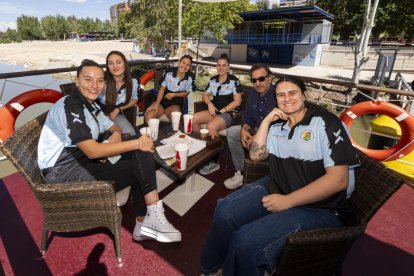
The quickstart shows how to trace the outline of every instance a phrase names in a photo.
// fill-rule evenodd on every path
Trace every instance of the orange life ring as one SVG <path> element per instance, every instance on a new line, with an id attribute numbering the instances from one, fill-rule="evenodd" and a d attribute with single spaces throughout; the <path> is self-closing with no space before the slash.
<path id="1" fill-rule="evenodd" d="M 347 126 L 350 129 L 352 122 L 358 117 L 368 114 L 381 114 L 386 115 L 396 120 L 401 128 L 401 136 L 398 143 L 389 149 L 376 150 L 365 148 L 358 144 L 350 137 L 352 143 L 355 147 L 374 159 L 381 161 L 386 159 L 391 160 L 398 159 L 414 150 L 414 143 L 409 144 L 414 138 L 414 118 L 407 111 L 396 105 L 386 102 L 376 101 L 367 101 L 365 102 L 359 103 L 352 106 L 341 114 L 340 118 Z"/>
<path id="2" fill-rule="evenodd" d="M 36 89 L 28 91 L 17 96 L 10 100 L 4 107 L 0 109 L 0 142 L 4 141 L 14 132 L 15 128 L 15 123 L 17 118 L 24 109 L 34 104 L 44 102 L 54 103 L 64 95 L 57 91 L 49 89 Z"/>
<path id="3" fill-rule="evenodd" d="M 155 78 L 156 72 L 155 70 L 149 70 L 139 77 L 139 83 L 140 87 L 141 85 L 145 86 L 148 82 L 150 80 L 154 78 Z M 139 91 L 139 99 L 137 103 L 139 110 L 143 110 L 143 104 L 142 99 L 143 93 L 143 89 L 140 88 Z"/>
<path id="4" fill-rule="evenodd" d="M 149 80 L 150 80 L 154 78 L 156 73 L 155 70 L 150 70 L 146 72 L 141 76 L 140 75 L 139 82 L 140 84 L 145 86 Z"/>

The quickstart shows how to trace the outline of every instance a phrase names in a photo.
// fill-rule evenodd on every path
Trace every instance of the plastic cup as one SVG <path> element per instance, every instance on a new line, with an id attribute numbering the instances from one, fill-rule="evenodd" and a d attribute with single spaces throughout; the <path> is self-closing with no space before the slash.
<path id="1" fill-rule="evenodd" d="M 202 140 L 206 140 L 208 136 L 209 132 L 209 130 L 207 129 L 201 129 L 200 132 L 200 136 Z"/>
<path id="2" fill-rule="evenodd" d="M 179 143 L 175 146 L 176 154 L 176 163 L 177 169 L 181 171 L 186 169 L 187 161 L 188 157 L 189 149 L 188 145 L 184 143 Z"/>
<path id="3" fill-rule="evenodd" d="M 186 114 L 183 116 L 184 128 L 184 132 L 188 134 L 190 134 L 192 132 L 193 118 L 194 116 L 190 114 Z"/>
<path id="4" fill-rule="evenodd" d="M 151 136 L 151 129 L 148 127 L 144 127 L 140 129 L 140 134 L 142 135 L 146 135 Z"/>
<path id="5" fill-rule="evenodd" d="M 174 131 L 178 131 L 179 129 L 179 124 L 181 116 L 182 113 L 180 112 L 174 111 L 176 112 L 172 112 L 171 114 L 172 128 Z"/>
<path id="6" fill-rule="evenodd" d="M 160 121 L 161 120 L 153 118 L 155 119 L 150 119 L 148 122 L 149 128 L 151 129 L 150 136 L 153 140 L 157 140 L 158 139 L 159 125 Z"/>

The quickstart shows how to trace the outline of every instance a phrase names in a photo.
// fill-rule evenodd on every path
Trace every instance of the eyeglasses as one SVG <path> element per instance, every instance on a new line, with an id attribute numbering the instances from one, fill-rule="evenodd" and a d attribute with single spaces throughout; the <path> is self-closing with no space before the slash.
<path id="1" fill-rule="evenodd" d="M 269 75 L 265 75 L 267 76 L 263 76 L 256 78 L 251 78 L 250 81 L 253 85 L 254 84 L 258 81 L 257 80 L 260 82 L 264 82 Z"/>

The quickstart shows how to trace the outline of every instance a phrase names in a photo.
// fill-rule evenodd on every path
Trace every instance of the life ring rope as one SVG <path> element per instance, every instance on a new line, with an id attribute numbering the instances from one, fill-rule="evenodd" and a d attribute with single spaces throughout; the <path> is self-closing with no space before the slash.
<path id="1" fill-rule="evenodd" d="M 398 159 L 414 150 L 414 117 L 410 115 L 407 111 L 396 105 L 387 102 L 377 101 L 366 101 L 353 105 L 341 114 L 340 118 L 350 130 L 353 122 L 356 118 L 369 114 L 380 114 L 388 116 L 392 118 L 398 123 L 401 128 L 401 136 L 397 144 L 388 149 L 377 150 L 369 149 L 360 145 L 350 137 L 352 143 L 355 147 L 374 159 L 381 161 Z"/>
<path id="2" fill-rule="evenodd" d="M 17 118 L 23 110 L 32 105 L 43 102 L 54 103 L 62 97 L 64 97 L 62 93 L 55 90 L 49 89 L 34 89 L 21 94 L 13 98 L 0 109 L 0 143 L 4 142 L 15 130 L 15 123 Z"/>

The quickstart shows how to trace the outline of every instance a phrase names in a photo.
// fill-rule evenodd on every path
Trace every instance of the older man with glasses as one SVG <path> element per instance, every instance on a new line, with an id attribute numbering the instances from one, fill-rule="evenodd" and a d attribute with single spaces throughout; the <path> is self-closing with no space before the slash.
<path id="1" fill-rule="evenodd" d="M 235 189 L 242 185 L 243 177 L 245 153 L 244 148 L 249 149 L 250 144 L 253 136 L 259 127 L 262 121 L 276 105 L 275 93 L 275 89 L 272 83 L 272 73 L 267 65 L 263 64 L 256 64 L 249 69 L 250 80 L 253 85 L 253 88 L 249 90 L 245 109 L 243 113 L 243 124 L 232 126 L 228 129 L 227 136 L 228 144 L 236 171 L 234 176 L 228 179 L 224 183 L 225 187 L 229 189 Z"/>

